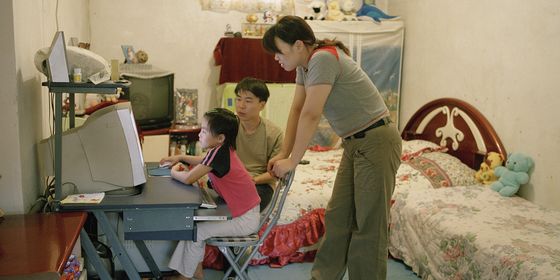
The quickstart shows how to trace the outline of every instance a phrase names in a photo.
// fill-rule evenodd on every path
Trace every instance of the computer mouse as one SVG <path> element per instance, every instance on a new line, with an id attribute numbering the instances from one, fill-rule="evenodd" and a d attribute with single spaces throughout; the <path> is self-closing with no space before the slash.
<path id="1" fill-rule="evenodd" d="M 161 168 L 167 168 L 171 167 L 171 162 L 167 161 L 166 162 L 160 163 L 159 166 Z"/>

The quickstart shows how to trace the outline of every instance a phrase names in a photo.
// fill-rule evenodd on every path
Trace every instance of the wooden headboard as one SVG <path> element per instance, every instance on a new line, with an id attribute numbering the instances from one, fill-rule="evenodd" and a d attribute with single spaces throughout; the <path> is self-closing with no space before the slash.
<path id="1" fill-rule="evenodd" d="M 478 169 L 485 156 L 489 152 L 496 152 L 501 154 L 505 160 L 507 155 L 502 143 L 497 134 L 486 118 L 475 108 L 471 105 L 458 99 L 450 98 L 442 98 L 430 102 L 420 108 L 411 118 L 406 125 L 401 135 L 404 140 L 423 139 L 444 146 L 448 148 L 448 153 L 458 158 L 464 163 L 474 169 Z"/>

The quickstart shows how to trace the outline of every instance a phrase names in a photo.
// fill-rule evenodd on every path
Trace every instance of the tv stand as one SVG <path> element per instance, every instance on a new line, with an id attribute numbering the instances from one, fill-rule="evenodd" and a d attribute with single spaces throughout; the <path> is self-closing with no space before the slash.
<path id="1" fill-rule="evenodd" d="M 143 131 L 145 130 L 147 131 L 152 130 L 163 129 L 167 128 L 168 129 L 172 126 L 172 122 L 168 121 L 170 122 L 161 122 L 150 124 L 140 125 L 140 127 Z"/>

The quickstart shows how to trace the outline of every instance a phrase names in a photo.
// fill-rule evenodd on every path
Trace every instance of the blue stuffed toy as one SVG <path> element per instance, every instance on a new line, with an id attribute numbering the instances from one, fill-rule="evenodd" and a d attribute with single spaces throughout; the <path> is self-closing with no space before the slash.
<path id="1" fill-rule="evenodd" d="M 528 183 L 529 179 L 528 171 L 534 166 L 533 160 L 529 156 L 519 153 L 514 153 L 509 155 L 505 165 L 505 167 L 499 166 L 495 168 L 494 173 L 499 179 L 491 185 L 492 189 L 500 193 L 500 195 L 508 197 L 513 196 L 520 189 L 520 185 Z"/>
<path id="2" fill-rule="evenodd" d="M 396 16 L 392 16 L 388 15 L 374 5 L 369 5 L 364 3 L 360 9 L 356 12 L 356 16 L 358 17 L 362 16 L 366 16 L 371 18 L 377 22 L 380 23 L 382 18 L 383 19 L 390 19 L 398 17 Z"/>

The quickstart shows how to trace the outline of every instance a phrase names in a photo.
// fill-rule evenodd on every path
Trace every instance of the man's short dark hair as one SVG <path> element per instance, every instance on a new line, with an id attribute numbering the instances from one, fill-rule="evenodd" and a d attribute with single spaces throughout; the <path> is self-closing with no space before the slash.
<path id="1" fill-rule="evenodd" d="M 264 81 L 254 78 L 250 77 L 246 77 L 239 82 L 236 87 L 234 91 L 238 98 L 241 91 L 248 91 L 252 93 L 261 101 L 267 102 L 270 95 L 268 88 Z"/>

